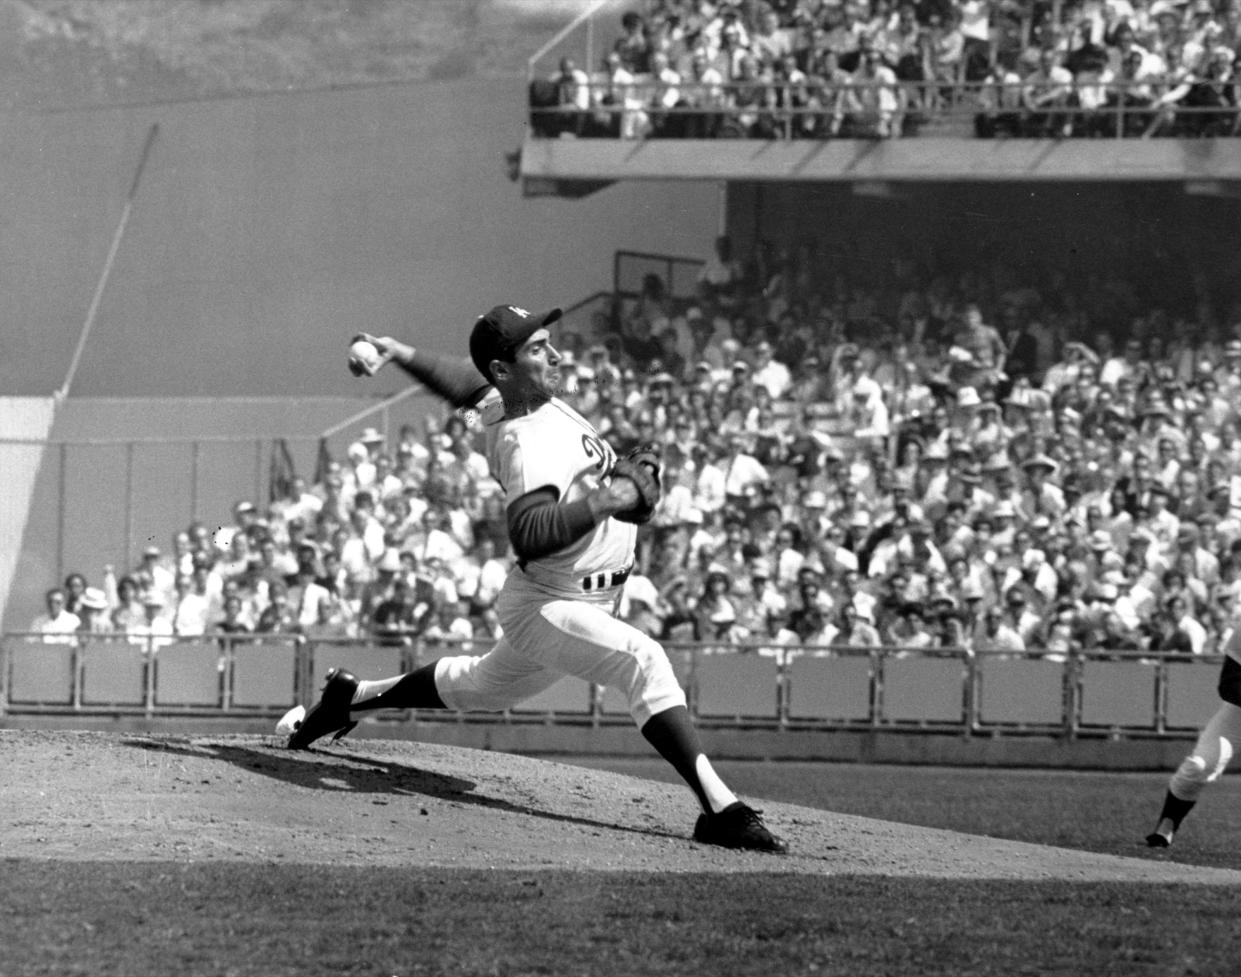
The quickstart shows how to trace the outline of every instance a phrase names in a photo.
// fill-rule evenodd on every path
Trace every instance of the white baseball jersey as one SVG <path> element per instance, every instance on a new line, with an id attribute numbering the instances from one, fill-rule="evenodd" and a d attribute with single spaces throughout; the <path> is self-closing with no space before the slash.
<path id="1" fill-rule="evenodd" d="M 567 674 L 620 691 L 627 699 L 631 715 L 640 728 L 655 715 L 687 701 L 662 647 L 647 635 L 615 617 L 624 577 L 633 560 L 637 527 L 610 517 L 561 551 L 530 561 L 509 575 L 496 601 L 496 611 L 505 632 L 491 651 L 481 656 L 459 655 L 440 658 L 435 671 L 436 690 L 447 707 L 462 710 L 502 711 L 544 690 Z M 479 406 L 491 470 L 510 500 L 550 485 L 563 501 L 576 501 L 602 483 L 616 456 L 587 420 L 557 398 L 526 416 L 506 419 L 498 394 L 491 390 Z"/>
<path id="2" fill-rule="evenodd" d="M 485 434 L 487 457 L 494 477 L 499 481 L 509 502 L 535 489 L 550 486 L 556 490 L 560 502 L 574 502 L 600 486 L 615 461 L 615 453 L 587 420 L 557 397 L 525 416 L 506 419 L 498 393 L 490 392 L 479 407 Z M 530 577 L 547 585 L 576 593 L 582 590 L 582 580 L 593 575 L 614 573 L 628 568 L 633 559 L 636 537 L 636 526 L 611 518 L 603 520 L 594 530 L 562 550 L 527 562 L 523 568 Z"/>

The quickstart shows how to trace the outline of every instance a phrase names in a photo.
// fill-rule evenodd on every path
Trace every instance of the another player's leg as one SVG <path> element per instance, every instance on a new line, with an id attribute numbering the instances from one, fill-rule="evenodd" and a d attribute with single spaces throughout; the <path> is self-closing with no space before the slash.
<path id="1" fill-rule="evenodd" d="M 1168 848 L 1183 820 L 1195 805 L 1204 787 L 1213 782 L 1222 774 L 1233 756 L 1234 745 L 1241 736 L 1241 708 L 1229 703 L 1222 703 L 1219 709 L 1203 729 L 1192 752 L 1184 759 L 1170 779 L 1156 827 L 1144 840 L 1151 848 Z"/>

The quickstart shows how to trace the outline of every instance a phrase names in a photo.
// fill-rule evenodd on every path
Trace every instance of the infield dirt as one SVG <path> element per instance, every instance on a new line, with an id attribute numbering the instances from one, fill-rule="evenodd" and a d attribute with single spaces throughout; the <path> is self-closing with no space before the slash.
<path id="1" fill-rule="evenodd" d="M 1035 845 L 841 814 L 749 797 L 793 850 L 784 857 L 716 850 L 688 840 L 697 808 L 684 787 L 526 757 L 439 745 L 368 740 L 307 752 L 289 752 L 275 736 L 204 736 L 0 731 L 0 769 L 5 787 L 0 805 L 0 857 L 89 861 L 269 862 L 283 864 L 668 872 L 672 873 L 759 872 L 916 878 L 1241 884 L 1241 872 Z"/>

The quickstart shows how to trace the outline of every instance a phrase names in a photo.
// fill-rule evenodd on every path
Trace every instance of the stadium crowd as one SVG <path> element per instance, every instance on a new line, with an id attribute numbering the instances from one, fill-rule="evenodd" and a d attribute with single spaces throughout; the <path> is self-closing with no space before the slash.
<path id="1" fill-rule="evenodd" d="M 749 645 L 878 645 L 1043 651 L 1060 656 L 1080 649 L 1209 652 L 1219 648 L 1236 622 L 1241 586 L 1241 306 L 1200 291 L 1191 311 L 1151 304 L 1127 281 L 1019 270 L 1004 261 L 951 276 L 899 256 L 874 285 L 827 273 L 812 245 L 788 252 L 763 243 L 743 263 L 722 236 L 691 297 L 673 298 L 660 277 L 648 274 L 639 293 L 586 323 L 557 326 L 566 400 L 589 418 L 619 453 L 646 441 L 663 445 L 665 494 L 653 520 L 640 531 L 637 563 L 623 590 L 620 616 L 662 640 Z M 511 564 L 502 501 L 468 414 L 430 414 L 387 437 L 370 428 L 308 481 L 293 476 L 263 509 L 241 501 L 225 528 L 197 523 L 173 535 L 171 552 L 149 547 L 138 564 L 93 583 L 77 572 L 48 594 L 48 611 L 31 626 L 56 641 L 82 631 L 138 635 L 279 633 L 400 640 L 489 641 L 500 633 L 491 605 Z"/>
<path id="2" fill-rule="evenodd" d="M 1240 0 L 922 0 L 651 0 L 622 17 L 620 34 L 593 72 L 565 56 L 554 74 L 531 83 L 532 126 L 545 136 L 796 138 L 881 138 L 916 134 L 926 123 L 949 114 L 973 120 L 975 134 L 983 137 L 1216 136 L 1240 134 L 1236 69 L 1241 42 Z"/>

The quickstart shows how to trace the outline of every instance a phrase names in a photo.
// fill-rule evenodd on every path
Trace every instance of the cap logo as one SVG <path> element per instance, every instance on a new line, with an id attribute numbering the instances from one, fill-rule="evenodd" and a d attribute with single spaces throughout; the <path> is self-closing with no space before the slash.
<path id="1" fill-rule="evenodd" d="M 522 318 L 529 318 L 530 314 L 529 311 L 523 308 L 512 306 L 507 307 L 515 314 Z"/>

